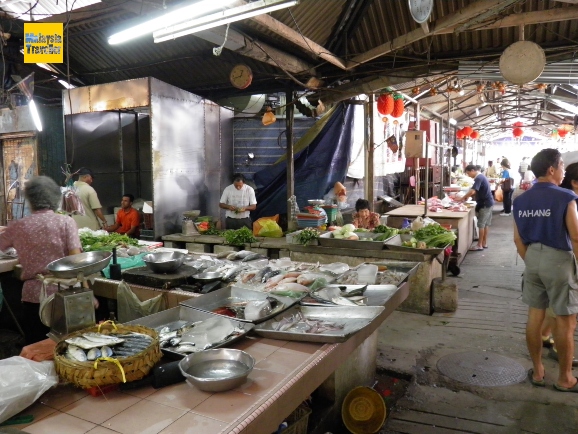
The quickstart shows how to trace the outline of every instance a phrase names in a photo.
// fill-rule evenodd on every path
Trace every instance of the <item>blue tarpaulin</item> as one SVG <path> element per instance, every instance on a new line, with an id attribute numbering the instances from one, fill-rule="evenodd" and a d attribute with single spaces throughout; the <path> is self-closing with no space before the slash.
<path id="1" fill-rule="evenodd" d="M 332 114 L 324 127 L 308 146 L 295 157 L 294 164 L 294 185 L 299 207 L 308 206 L 307 199 L 313 199 L 322 198 L 335 183 L 344 182 L 349 164 L 353 133 L 353 120 L 354 106 L 344 104 L 340 104 Z M 287 163 L 282 161 L 254 174 L 254 181 L 256 185 L 257 209 L 252 215 L 253 219 L 278 214 L 287 214 Z"/>

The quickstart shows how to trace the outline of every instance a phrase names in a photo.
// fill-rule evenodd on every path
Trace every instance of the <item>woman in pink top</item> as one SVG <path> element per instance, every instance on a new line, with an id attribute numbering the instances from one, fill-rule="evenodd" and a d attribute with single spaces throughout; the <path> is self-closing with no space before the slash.
<path id="1" fill-rule="evenodd" d="M 369 210 L 369 201 L 362 199 L 358 199 L 356 202 L 355 208 L 357 212 L 353 216 L 353 225 L 357 228 L 361 228 L 371 230 L 378 226 L 380 223 L 379 218 L 379 214 Z"/>
<path id="2" fill-rule="evenodd" d="M 25 185 L 25 197 L 31 208 L 32 214 L 21 219 L 13 221 L 0 236 L 0 250 L 4 251 L 11 247 L 16 249 L 22 270 L 21 277 L 24 281 L 22 287 L 13 287 L 3 288 L 5 292 L 21 292 L 21 304 L 12 308 L 18 312 L 19 321 L 24 331 L 27 345 L 45 339 L 49 329 L 42 324 L 39 317 L 40 292 L 42 284 L 36 278 L 36 274 L 48 274 L 46 267 L 50 262 L 72 254 L 77 254 L 82 251 L 76 224 L 72 218 L 53 212 L 58 208 L 61 198 L 60 188 L 51 178 L 44 176 L 37 176 L 27 181 Z M 54 285 L 49 285 L 47 289 L 47 295 L 53 294 L 58 288 Z"/>

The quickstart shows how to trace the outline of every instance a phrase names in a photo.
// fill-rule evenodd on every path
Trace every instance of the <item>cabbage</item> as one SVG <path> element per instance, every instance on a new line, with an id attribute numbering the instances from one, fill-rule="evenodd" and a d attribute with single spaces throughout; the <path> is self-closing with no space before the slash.
<path id="1" fill-rule="evenodd" d="M 347 224 L 343 226 L 343 230 L 346 232 L 352 232 L 357 228 L 352 224 Z"/>
<path id="2" fill-rule="evenodd" d="M 333 237 L 336 239 L 340 239 L 344 238 L 344 235 L 343 234 L 338 232 L 339 231 L 336 231 L 333 233 Z"/>
<path id="3" fill-rule="evenodd" d="M 344 233 L 343 236 L 345 238 L 350 238 L 348 237 L 352 236 L 353 232 L 352 231 L 348 231 Z"/>

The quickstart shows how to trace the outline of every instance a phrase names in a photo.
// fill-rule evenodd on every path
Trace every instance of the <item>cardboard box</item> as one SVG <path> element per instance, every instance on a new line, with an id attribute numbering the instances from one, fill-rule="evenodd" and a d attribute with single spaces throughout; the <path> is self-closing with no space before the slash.
<path id="1" fill-rule="evenodd" d="M 407 130 L 405 137 L 405 158 L 426 158 L 426 132 L 421 130 Z M 428 158 L 435 157 L 435 152 L 436 148 L 432 146 L 429 146 L 428 153 Z"/>

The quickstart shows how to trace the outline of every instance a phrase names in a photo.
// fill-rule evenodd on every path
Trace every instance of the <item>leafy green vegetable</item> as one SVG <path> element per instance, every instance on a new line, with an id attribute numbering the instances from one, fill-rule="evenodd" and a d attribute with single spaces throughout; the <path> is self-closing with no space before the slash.
<path id="1" fill-rule="evenodd" d="M 257 239 L 253 235 L 252 231 L 247 228 L 248 227 L 244 227 L 236 230 L 228 229 L 223 234 L 227 244 L 237 246 L 241 246 L 245 244 L 257 242 Z"/>
<path id="2" fill-rule="evenodd" d="M 115 233 L 114 232 L 107 235 L 103 235 L 95 236 L 89 233 L 82 233 L 79 235 L 82 247 L 84 252 L 95 251 L 112 251 L 113 247 L 120 247 L 137 246 L 139 241 L 126 235 Z"/>
<path id="3" fill-rule="evenodd" d="M 205 231 L 201 234 L 206 235 L 214 235 L 221 236 L 223 235 L 223 231 L 217 229 L 213 226 L 211 225 L 208 230 Z"/>
<path id="4" fill-rule="evenodd" d="M 431 224 L 420 229 L 414 232 L 414 236 L 417 241 L 423 241 L 429 247 L 435 248 L 439 248 L 444 247 L 448 245 L 453 245 L 457 237 L 451 230 L 448 230 L 436 224 Z"/>
<path id="5" fill-rule="evenodd" d="M 317 229 L 311 228 L 306 228 L 297 234 L 295 238 L 298 243 L 303 245 L 306 246 L 312 242 L 313 241 L 318 239 L 320 235 L 320 233 Z"/>
<path id="6" fill-rule="evenodd" d="M 376 241 L 383 241 L 396 235 L 399 231 L 398 229 L 392 228 L 385 225 L 379 225 L 372 231 L 375 233 L 379 233 L 383 234 L 376 238 Z"/>

